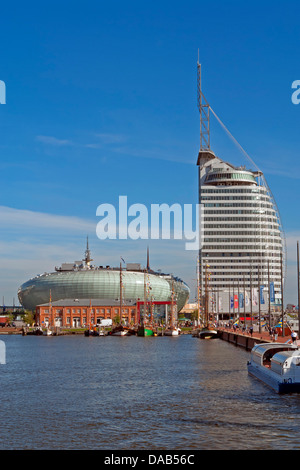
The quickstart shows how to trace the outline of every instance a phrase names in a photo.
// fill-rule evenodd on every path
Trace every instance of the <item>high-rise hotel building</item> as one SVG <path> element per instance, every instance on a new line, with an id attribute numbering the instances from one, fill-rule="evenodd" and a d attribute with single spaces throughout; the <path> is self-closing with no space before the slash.
<path id="1" fill-rule="evenodd" d="M 200 149 L 197 162 L 199 170 L 199 202 L 201 206 L 199 264 L 199 299 L 205 294 L 205 279 L 207 283 L 209 296 L 209 311 L 232 316 L 252 312 L 264 312 L 280 310 L 285 267 L 285 242 L 277 206 L 261 171 L 257 170 L 249 170 L 242 166 L 237 167 L 217 157 L 210 148 L 209 114 L 211 110 L 201 91 L 201 67 L 198 63 L 198 103 L 200 114 Z"/>

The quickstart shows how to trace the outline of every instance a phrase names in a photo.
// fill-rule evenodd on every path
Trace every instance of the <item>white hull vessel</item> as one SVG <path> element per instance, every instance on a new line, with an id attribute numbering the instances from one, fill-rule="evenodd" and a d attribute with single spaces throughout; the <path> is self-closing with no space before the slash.
<path id="1" fill-rule="evenodd" d="M 52 334 L 52 332 L 48 327 L 43 333 L 44 336 L 51 336 Z"/>
<path id="2" fill-rule="evenodd" d="M 131 335 L 128 331 L 124 330 L 120 331 L 117 331 L 110 334 L 113 336 L 129 336 Z"/>
<path id="3" fill-rule="evenodd" d="M 178 336 L 180 333 L 180 329 L 178 328 L 169 328 L 164 331 L 164 335 L 167 336 Z"/>
<path id="4" fill-rule="evenodd" d="M 300 351 L 297 345 L 276 343 L 264 343 L 254 346 L 251 352 L 251 359 L 247 365 L 249 374 L 255 377 L 274 389 L 278 393 L 283 393 L 300 392 Z"/>

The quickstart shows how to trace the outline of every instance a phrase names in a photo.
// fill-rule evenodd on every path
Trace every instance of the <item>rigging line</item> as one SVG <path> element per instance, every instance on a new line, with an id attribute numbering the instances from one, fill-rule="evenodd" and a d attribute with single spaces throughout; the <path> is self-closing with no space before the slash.
<path id="1" fill-rule="evenodd" d="M 212 108 L 210 106 L 210 109 L 213 114 L 218 121 L 227 133 L 235 143 L 249 160 L 255 167 L 258 171 L 261 171 L 257 166 L 255 163 L 234 137 L 226 127 L 220 119 L 216 114 Z"/>

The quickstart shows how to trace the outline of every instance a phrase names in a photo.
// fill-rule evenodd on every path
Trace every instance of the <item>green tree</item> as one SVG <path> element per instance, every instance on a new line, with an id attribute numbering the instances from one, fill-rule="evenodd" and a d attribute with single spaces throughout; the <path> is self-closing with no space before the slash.
<path id="1" fill-rule="evenodd" d="M 34 317 L 33 313 L 29 311 L 25 311 L 25 315 L 24 315 L 23 319 L 25 323 L 30 325 L 31 326 L 33 325 L 35 320 Z"/>

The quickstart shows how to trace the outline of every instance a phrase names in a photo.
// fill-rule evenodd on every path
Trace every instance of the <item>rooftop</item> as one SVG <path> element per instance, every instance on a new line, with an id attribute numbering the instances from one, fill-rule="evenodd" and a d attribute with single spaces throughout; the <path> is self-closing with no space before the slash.
<path id="1" fill-rule="evenodd" d="M 120 299 L 113 299 L 115 300 L 109 299 L 61 299 L 56 301 L 51 302 L 51 306 L 55 307 L 74 306 L 82 307 L 97 306 L 120 306 Z M 137 302 L 133 300 L 125 300 L 122 302 L 122 306 L 134 306 Z M 50 302 L 42 304 L 40 304 L 36 307 L 46 306 L 50 306 Z"/>

